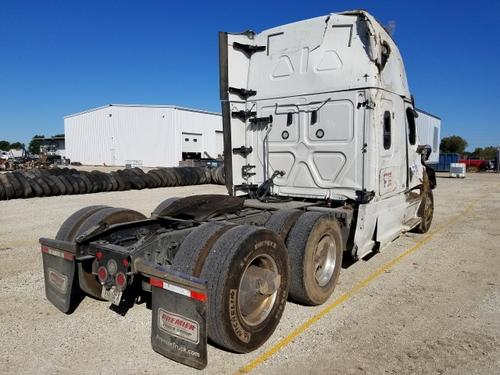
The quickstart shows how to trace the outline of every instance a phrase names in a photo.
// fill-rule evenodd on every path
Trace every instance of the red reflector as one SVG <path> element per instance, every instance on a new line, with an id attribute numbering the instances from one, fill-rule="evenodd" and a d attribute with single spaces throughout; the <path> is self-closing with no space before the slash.
<path id="1" fill-rule="evenodd" d="M 103 257 L 103 253 L 99 251 L 97 251 L 95 255 L 96 259 L 100 261 Z"/>
<path id="2" fill-rule="evenodd" d="M 163 288 L 163 281 L 161 279 L 151 278 L 150 279 L 150 283 L 151 285 L 156 287 Z"/>
<path id="3" fill-rule="evenodd" d="M 203 301 L 202 302 L 207 300 L 207 298 L 206 294 L 198 292 L 192 291 L 191 292 L 191 298 L 201 301 Z"/>
<path id="4" fill-rule="evenodd" d="M 101 266 L 98 270 L 98 276 L 99 280 L 103 283 L 105 282 L 108 276 L 108 273 L 105 267 Z"/>
<path id="5" fill-rule="evenodd" d="M 126 278 L 124 274 L 120 272 L 120 273 L 117 274 L 115 278 L 116 284 L 119 286 L 124 286 L 126 283 Z"/>
<path id="6" fill-rule="evenodd" d="M 129 265 L 130 264 L 128 259 L 126 258 L 122 260 L 122 263 L 124 267 L 128 267 Z"/>
<path id="7" fill-rule="evenodd" d="M 46 253 L 50 252 L 49 251 L 48 247 L 44 246 L 41 246 L 41 252 Z"/>

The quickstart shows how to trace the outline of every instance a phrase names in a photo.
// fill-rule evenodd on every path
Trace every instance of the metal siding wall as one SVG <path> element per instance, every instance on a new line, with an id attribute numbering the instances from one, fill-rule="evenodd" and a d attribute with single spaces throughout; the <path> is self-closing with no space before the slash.
<path id="1" fill-rule="evenodd" d="M 123 166 L 127 160 L 142 160 L 143 166 L 176 166 L 182 157 L 182 131 L 203 133 L 203 150 L 216 158 L 215 130 L 222 130 L 222 116 L 165 107 L 111 106 L 65 118 L 66 152 L 69 159 L 87 165 L 114 165 Z M 112 160 L 112 149 L 115 150 L 115 161 Z"/>
<path id="2" fill-rule="evenodd" d="M 439 162 L 439 154 L 440 132 L 441 120 L 431 116 L 427 114 L 417 110 L 419 116 L 416 120 L 417 131 L 418 139 L 418 144 L 423 145 L 429 144 L 432 148 L 432 152 L 430 157 L 428 163 L 435 164 Z M 437 149 L 434 149 L 434 130 L 436 127 L 438 130 Z"/>

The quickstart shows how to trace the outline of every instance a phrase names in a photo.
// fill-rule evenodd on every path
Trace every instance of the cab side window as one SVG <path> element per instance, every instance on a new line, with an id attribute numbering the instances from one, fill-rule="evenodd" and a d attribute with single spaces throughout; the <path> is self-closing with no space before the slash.
<path id="1" fill-rule="evenodd" d="M 407 117 L 408 129 L 408 136 L 409 142 L 411 145 L 415 145 L 416 141 L 416 127 L 414 111 L 410 108 L 407 108 L 406 113 Z"/>
<path id="2" fill-rule="evenodd" d="M 383 121 L 383 145 L 385 150 L 389 150 L 391 147 L 391 115 L 390 111 L 386 111 L 384 112 Z"/>

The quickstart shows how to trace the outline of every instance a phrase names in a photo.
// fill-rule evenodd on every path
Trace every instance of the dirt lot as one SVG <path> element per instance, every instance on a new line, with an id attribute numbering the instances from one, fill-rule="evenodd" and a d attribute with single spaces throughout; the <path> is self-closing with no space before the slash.
<path id="1" fill-rule="evenodd" d="M 463 180 L 439 178 L 435 198 L 435 216 L 431 235 L 406 234 L 369 259 L 359 261 L 342 270 L 340 284 L 331 299 L 322 307 L 304 307 L 289 302 L 277 331 L 259 351 L 245 355 L 236 355 L 209 346 L 209 364 L 205 373 L 233 373 L 243 368 L 258 373 L 314 374 L 402 374 L 430 373 L 445 374 L 499 374 L 500 368 L 500 175 L 470 174 Z M 31 199 L 0 202 L 0 363 L 1 373 L 122 373 L 201 373 L 165 359 L 150 348 L 150 328 L 151 312 L 142 305 L 134 307 L 124 318 L 108 309 L 105 303 L 86 298 L 72 315 L 65 316 L 45 300 L 41 259 L 37 239 L 41 236 L 54 236 L 59 226 L 68 215 L 85 205 L 102 204 L 132 208 L 147 214 L 164 198 L 210 192 L 225 192 L 223 187 L 210 185 Z"/>

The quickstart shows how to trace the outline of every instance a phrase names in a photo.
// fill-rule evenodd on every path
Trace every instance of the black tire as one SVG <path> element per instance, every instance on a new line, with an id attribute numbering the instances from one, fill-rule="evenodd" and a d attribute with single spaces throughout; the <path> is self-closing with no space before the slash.
<path id="1" fill-rule="evenodd" d="M 200 277 L 208 281 L 208 305 L 207 309 L 208 323 L 208 336 L 215 343 L 227 349 L 240 353 L 247 353 L 259 347 L 271 336 L 279 322 L 286 304 L 288 284 L 288 259 L 285 246 L 281 238 L 271 231 L 264 228 L 246 225 L 231 228 L 221 236 L 212 248 L 207 257 Z M 253 325 L 248 324 L 240 307 L 240 282 L 247 269 L 251 264 L 255 265 L 254 259 L 268 258 L 268 262 L 273 262 L 280 277 L 280 281 L 271 298 L 267 313 L 262 320 Z"/>
<path id="2" fill-rule="evenodd" d="M 136 211 L 122 208 L 115 208 L 107 207 L 102 209 L 99 209 L 86 218 L 85 220 L 81 221 L 74 235 L 75 239 L 90 229 L 95 226 L 104 224 L 109 225 L 144 219 L 146 219 L 144 215 Z M 79 284 L 82 291 L 95 298 L 101 299 L 101 293 L 102 287 L 95 275 L 92 274 L 92 260 L 80 262 L 78 264 L 78 272 Z"/>
<path id="3" fill-rule="evenodd" d="M 135 167 L 129 170 L 132 172 L 145 183 L 145 187 L 148 188 L 155 188 L 156 186 L 155 180 L 141 169 L 137 167 Z"/>
<path id="4" fill-rule="evenodd" d="M 85 171 L 81 172 L 81 173 L 85 175 L 86 179 L 89 181 L 90 185 L 90 191 L 91 193 L 95 193 L 98 192 L 98 186 L 94 177 L 91 173 Z"/>
<path id="5" fill-rule="evenodd" d="M 281 209 L 283 210 L 273 211 L 271 217 L 266 221 L 265 227 L 277 233 L 285 242 L 287 238 L 290 231 L 295 224 L 298 219 L 304 212 L 299 210 L 285 209 Z"/>
<path id="6" fill-rule="evenodd" d="M 319 305 L 324 303 L 332 294 L 337 283 L 342 263 L 343 247 L 342 234 L 337 220 L 328 214 L 316 212 L 306 212 L 300 216 L 288 235 L 286 242 L 290 259 L 291 275 L 291 280 L 289 293 L 294 301 L 307 305 Z M 332 255 L 326 258 L 325 262 L 333 258 L 333 265 L 328 262 L 328 268 L 316 264 L 314 257 L 318 256 L 317 251 L 321 243 L 321 252 L 331 250 Z M 317 280 L 318 273 L 325 272 L 321 281 Z M 332 247 L 324 245 L 330 243 Z"/>
<path id="7" fill-rule="evenodd" d="M 55 195 L 63 195 L 67 193 L 66 188 L 63 182 L 58 177 L 55 173 L 51 173 L 46 176 L 53 182 L 53 184 L 57 187 L 56 191 L 58 191 L 58 194 Z"/>
<path id="8" fill-rule="evenodd" d="M 164 186 L 162 180 L 158 174 L 156 174 L 154 170 L 150 170 L 147 174 L 149 177 L 154 183 L 154 187 L 156 188 Z"/>
<path id="9" fill-rule="evenodd" d="M 78 175 L 80 179 L 84 182 L 85 186 L 86 193 L 88 194 L 93 192 L 93 185 L 85 173 L 80 172 Z"/>
<path id="10" fill-rule="evenodd" d="M 15 192 L 13 187 L 10 182 L 10 181 L 7 176 L 8 173 L 0 173 L 0 181 L 2 184 L 4 188 L 5 192 L 5 199 L 7 200 L 14 199 L 15 197 Z"/>
<path id="11" fill-rule="evenodd" d="M 33 191 L 29 182 L 23 174 L 19 172 L 12 172 L 21 184 L 23 191 L 23 197 L 25 198 L 29 198 L 33 196 L 34 195 Z"/>
<path id="12" fill-rule="evenodd" d="M 174 175 L 175 183 L 176 184 L 172 186 L 185 186 L 186 184 L 186 177 L 185 175 L 180 168 L 169 168 L 169 172 Z"/>
<path id="13" fill-rule="evenodd" d="M 201 225 L 192 230 L 181 244 L 175 256 L 172 264 L 172 268 L 177 271 L 196 277 L 200 277 L 203 266 L 210 250 L 221 235 L 234 226 L 235 225 L 228 225 L 218 222 L 209 222 Z"/>
<path id="14" fill-rule="evenodd" d="M 65 186 L 66 192 L 64 192 L 68 195 L 74 194 L 75 190 L 74 183 L 73 185 L 73 180 L 70 175 L 64 175 L 62 174 L 57 177 L 61 180 Z"/>
<path id="15" fill-rule="evenodd" d="M 160 168 L 153 171 L 161 180 L 162 182 L 162 186 L 165 187 L 171 186 L 171 182 L 168 174 L 166 173 L 165 168 Z"/>
<path id="16" fill-rule="evenodd" d="M 118 173 L 114 171 L 113 170 L 110 174 L 115 180 L 117 183 L 117 191 L 122 191 L 126 190 L 126 184 Z"/>
<path id="17" fill-rule="evenodd" d="M 169 185 L 168 186 L 172 187 L 181 186 L 181 179 L 182 177 L 177 173 L 175 168 L 165 168 L 164 171 L 169 181 Z"/>
<path id="18" fill-rule="evenodd" d="M 92 175 L 92 176 L 96 185 L 96 191 L 98 192 L 102 192 L 106 191 L 107 186 L 107 182 L 103 180 L 102 173 L 98 171 L 93 171 L 89 173 Z"/>
<path id="19" fill-rule="evenodd" d="M 14 190 L 14 198 L 18 199 L 19 198 L 24 198 L 24 191 L 23 187 L 21 183 L 11 171 L 6 174 L 9 181 Z"/>
<path id="20" fill-rule="evenodd" d="M 427 189 L 423 194 L 421 202 L 418 211 L 417 215 L 421 218 L 421 222 L 416 227 L 412 229 L 412 232 L 419 233 L 423 234 L 428 232 L 431 226 L 433 217 L 434 207 L 434 202 L 433 193 L 431 189 Z"/>
<path id="21" fill-rule="evenodd" d="M 77 194 L 79 189 L 78 188 L 78 184 L 71 178 L 67 167 L 63 169 L 59 170 L 54 169 L 53 171 L 55 174 L 64 185 L 65 189 L 66 189 L 65 194 Z"/>
<path id="22" fill-rule="evenodd" d="M 73 241 L 78 230 L 80 226 L 85 220 L 96 212 L 105 208 L 110 208 L 109 206 L 101 205 L 95 205 L 82 208 L 74 213 L 65 220 L 58 231 L 55 238 L 58 240 L 67 241 Z"/>
<path id="23" fill-rule="evenodd" d="M 37 180 L 39 179 L 31 178 L 30 176 L 26 171 L 25 173 L 25 177 L 29 183 L 33 191 L 35 196 L 39 197 L 43 197 L 44 195 L 44 191 L 38 181 Z"/>
<path id="24" fill-rule="evenodd" d="M 123 175 L 127 176 L 128 180 L 130 183 L 132 189 L 141 190 L 145 188 L 146 187 L 146 183 L 134 173 L 126 169 L 121 171 Z"/>
<path id="25" fill-rule="evenodd" d="M 61 195 L 61 190 L 57 187 L 60 182 L 56 177 L 49 174 L 45 174 L 42 178 L 46 183 L 49 187 L 51 192 L 50 196 L 57 196 Z"/>
<path id="26" fill-rule="evenodd" d="M 162 202 L 152 211 L 151 216 L 159 216 L 164 215 L 167 213 L 167 209 L 175 202 L 182 198 L 179 197 L 170 197 L 172 198 L 168 198 Z"/>
<path id="27" fill-rule="evenodd" d="M 0 200 L 5 200 L 7 199 L 5 189 L 4 189 L 2 181 L 0 179 Z"/>
<path id="28" fill-rule="evenodd" d="M 43 192 L 43 196 L 49 196 L 51 195 L 51 191 L 45 180 L 42 178 L 41 174 L 37 174 L 32 171 L 30 171 L 26 172 L 26 174 L 29 178 L 36 182 L 41 188 Z"/>
<path id="29" fill-rule="evenodd" d="M 119 185 L 117 180 L 113 174 L 109 173 L 107 175 L 108 180 L 110 180 L 112 187 L 111 191 L 118 191 L 119 189 Z"/>
<path id="30" fill-rule="evenodd" d="M 120 177 L 124 183 L 125 189 L 125 190 L 129 190 L 132 189 L 132 185 L 129 179 L 129 177 L 127 173 L 126 173 L 122 170 L 115 171 Z"/>

